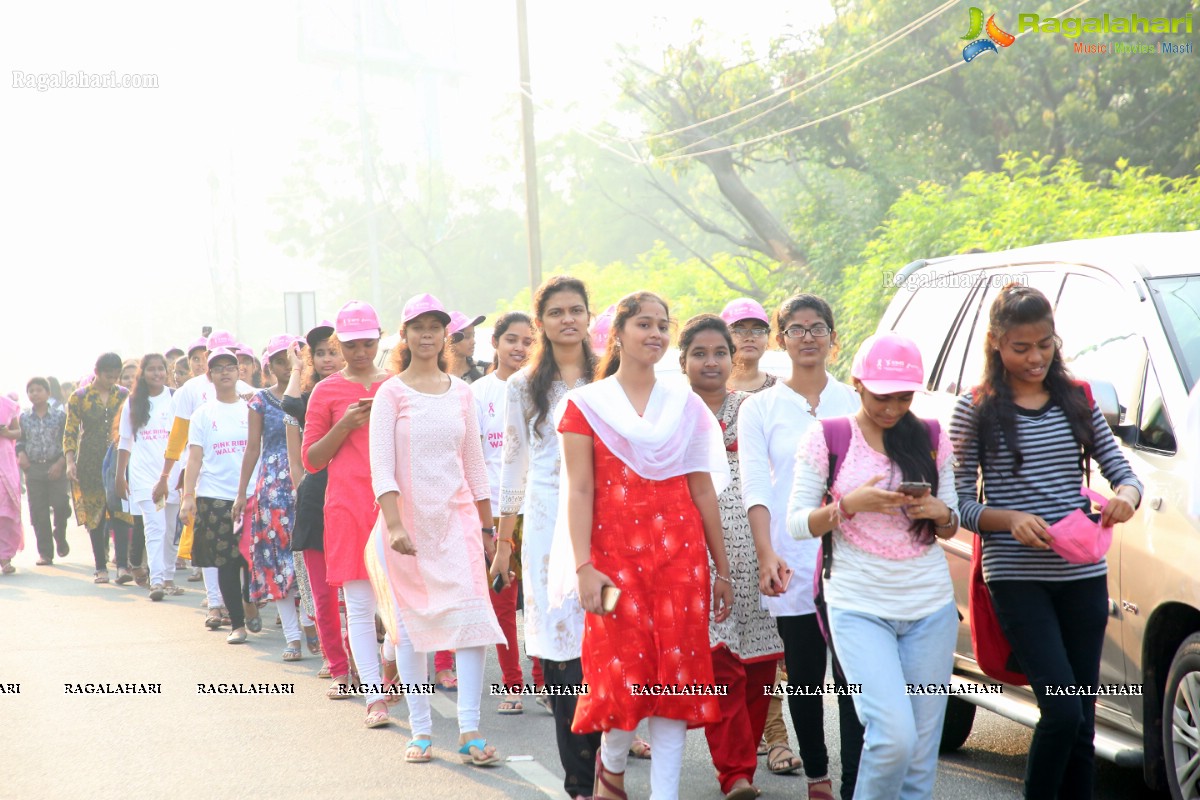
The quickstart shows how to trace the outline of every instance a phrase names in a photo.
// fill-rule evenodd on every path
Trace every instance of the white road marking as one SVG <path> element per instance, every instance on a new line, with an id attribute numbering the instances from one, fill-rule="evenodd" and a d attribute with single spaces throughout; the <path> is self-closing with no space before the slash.
<path id="1" fill-rule="evenodd" d="M 566 796 L 563 781 L 536 761 L 505 761 L 506 766 L 515 772 L 523 779 L 539 789 L 547 796 L 553 798 L 562 798 Z"/>

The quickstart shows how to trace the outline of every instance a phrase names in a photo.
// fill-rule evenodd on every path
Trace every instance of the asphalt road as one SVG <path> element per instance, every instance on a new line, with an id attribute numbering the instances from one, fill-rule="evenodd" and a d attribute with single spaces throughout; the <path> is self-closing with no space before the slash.
<path id="1" fill-rule="evenodd" d="M 401 758 L 410 733 L 404 704 L 393 707 L 393 727 L 363 730 L 361 700 L 330 702 L 323 697 L 325 681 L 316 678 L 319 656 L 288 664 L 279 660 L 284 641 L 272 608 L 264 610 L 265 629 L 242 647 L 224 644 L 225 634 L 203 628 L 202 593 L 178 575 L 189 594 L 153 604 L 135 584 L 94 586 L 87 532 L 74 527 L 68 535 L 72 553 L 51 567 L 35 567 L 31 528 L 27 526 L 27 548 L 13 561 L 19 572 L 0 578 L 0 689 L 0 751 L 0 798 L 113 798 L 122 797 L 299 799 L 308 798 L 564 798 L 551 717 L 531 702 L 522 716 L 499 716 L 485 688 L 482 731 L 504 756 L 528 756 L 488 770 L 458 764 L 454 696 L 439 693 L 434 703 L 434 763 L 406 765 Z M 934 798 L 952 800 L 1018 798 L 1030 730 L 981 710 L 964 749 L 941 758 Z M 680 798 L 720 800 L 704 736 L 697 730 L 688 736 Z M 1100 763 L 1096 798 L 1123 800 L 1157 797 L 1144 789 L 1139 772 Z M 268 683 L 294 686 L 294 694 L 198 695 L 197 683 Z M 65 683 L 161 683 L 161 694 L 108 695 L 67 693 Z M 805 798 L 803 777 L 771 775 L 763 768 L 755 780 L 766 798 Z M 649 763 L 631 759 L 626 785 L 632 798 L 649 796 Z M 836 754 L 836 705 L 830 698 L 825 722 L 831 754 Z M 494 653 L 489 655 L 487 683 L 501 680 Z"/>

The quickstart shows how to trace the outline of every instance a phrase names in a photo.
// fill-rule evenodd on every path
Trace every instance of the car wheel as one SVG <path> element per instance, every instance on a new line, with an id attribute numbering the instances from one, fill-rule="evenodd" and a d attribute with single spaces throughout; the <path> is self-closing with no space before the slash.
<path id="1" fill-rule="evenodd" d="M 951 696 L 948 700 L 939 748 L 939 752 L 944 753 L 955 751 L 965 743 L 971 732 L 977 708 L 974 704 L 960 698 Z"/>
<path id="2" fill-rule="evenodd" d="M 1163 721 L 1163 742 L 1169 787 L 1174 800 L 1193 800 L 1200 797 L 1200 634 L 1194 634 L 1186 639 L 1178 649 L 1172 662 L 1164 691 Z"/>

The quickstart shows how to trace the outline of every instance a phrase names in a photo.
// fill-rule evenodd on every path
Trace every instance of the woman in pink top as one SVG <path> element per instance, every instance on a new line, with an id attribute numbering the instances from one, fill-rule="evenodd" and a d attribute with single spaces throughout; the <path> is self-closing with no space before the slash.
<path id="1" fill-rule="evenodd" d="M 442 355 L 449 316 L 436 298 L 425 293 L 406 303 L 401 330 L 401 372 L 382 386 L 370 415 L 371 476 L 381 513 L 380 523 L 371 535 L 367 558 L 386 627 L 395 646 L 399 672 L 410 689 L 405 693 L 413 735 L 404 759 L 411 762 L 429 762 L 432 726 L 429 697 L 421 693 L 428 678 L 426 653 L 449 648 L 457 651 L 459 752 L 462 762 L 482 767 L 497 764 L 501 758 L 478 732 L 486 646 L 505 642 L 488 594 L 486 557 L 494 553 L 490 492 L 473 395 L 462 379 L 445 375 Z"/>
<path id="2" fill-rule="evenodd" d="M 316 384 L 309 400 L 301 454 L 306 470 L 313 473 L 329 468 L 324 515 L 324 542 L 328 584 L 342 587 L 346 603 L 348 638 L 361 682 L 366 685 L 367 715 L 363 725 L 370 728 L 389 724 L 390 720 L 380 687 L 380 672 L 374 621 L 376 606 L 364 563 L 363 551 L 378 514 L 370 479 L 368 428 L 372 399 L 388 375 L 374 366 L 380 333 L 379 319 L 370 304 L 352 301 L 339 310 L 334 330 L 347 366 Z"/>

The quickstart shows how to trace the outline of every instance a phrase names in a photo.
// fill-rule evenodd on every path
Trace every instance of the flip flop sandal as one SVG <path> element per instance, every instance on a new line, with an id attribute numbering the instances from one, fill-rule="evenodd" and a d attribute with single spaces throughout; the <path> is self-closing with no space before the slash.
<path id="1" fill-rule="evenodd" d="M 553 715 L 554 711 L 549 696 L 546 694 L 539 694 L 536 698 L 537 704 L 545 710 L 549 714 Z"/>
<path id="2" fill-rule="evenodd" d="M 822 780 L 808 783 L 807 792 L 808 800 L 835 800 L 833 792 L 831 780 L 827 778 Z"/>
<path id="3" fill-rule="evenodd" d="M 399 675 L 394 678 L 382 678 L 382 684 L 384 688 L 385 695 L 384 699 L 388 706 L 398 705 L 402 700 L 403 696 L 399 689 L 400 683 Z"/>
<path id="4" fill-rule="evenodd" d="M 757 756 L 760 757 L 766 756 L 769 752 L 770 748 L 764 738 L 758 745 L 757 750 Z"/>
<path id="5" fill-rule="evenodd" d="M 134 580 L 133 576 L 128 569 L 118 569 L 118 576 L 115 582 L 119 585 L 124 585 Z"/>
<path id="6" fill-rule="evenodd" d="M 407 744 L 404 760 L 408 763 L 427 763 L 433 760 L 431 752 L 430 753 L 432 742 L 430 738 L 414 738 Z M 414 750 L 420 751 L 418 755 L 414 755 L 410 752 Z"/>
<path id="7" fill-rule="evenodd" d="M 498 707 L 497 712 L 502 715 L 519 715 L 524 713 L 523 705 L 520 699 L 510 695 L 510 696 L 501 702 Z"/>
<path id="8" fill-rule="evenodd" d="M 312 655 L 321 655 L 322 653 L 319 636 L 315 628 L 310 627 L 304 627 L 304 632 L 307 648 Z M 307 633 L 311 628 L 312 634 Z"/>
<path id="9" fill-rule="evenodd" d="M 449 677 L 434 677 L 438 685 L 445 692 L 458 692 L 458 682 L 457 678 L 452 671 L 445 670 L 441 673 L 450 673 Z"/>
<path id="10" fill-rule="evenodd" d="M 323 679 L 332 677 L 331 669 L 327 660 L 324 660 L 321 667 L 316 676 L 317 677 Z"/>
<path id="11" fill-rule="evenodd" d="M 725 800 L 752 800 L 758 796 L 758 790 L 751 785 L 747 785 L 733 789 L 725 795 Z"/>
<path id="12" fill-rule="evenodd" d="M 96 584 L 107 584 L 111 581 L 107 572 L 108 571 L 100 572 L 99 571 L 95 573 L 94 582 Z"/>
<path id="13" fill-rule="evenodd" d="M 389 715 L 386 702 L 381 700 L 370 703 L 367 707 L 367 714 L 363 723 L 364 727 L 369 728 L 375 728 L 390 725 L 392 721 Z M 371 711 L 374 707 L 382 705 L 383 711 Z"/>
<path id="14" fill-rule="evenodd" d="M 343 676 L 341 680 L 334 680 L 326 690 L 326 697 L 330 700 L 341 700 L 348 699 L 356 695 L 350 690 L 352 685 L 349 681 L 348 677 Z"/>
<path id="15" fill-rule="evenodd" d="M 500 763 L 502 759 L 494 751 L 489 755 L 486 751 L 488 745 L 484 738 L 471 739 L 460 747 L 458 751 L 462 763 L 478 767 L 493 766 Z M 477 755 L 472 752 L 473 748 L 480 753 Z"/>
<path id="16" fill-rule="evenodd" d="M 282 660 L 286 662 L 293 662 L 301 660 L 303 657 L 300 649 L 299 642 L 293 643 L 289 643 L 282 653 Z"/>
<path id="17" fill-rule="evenodd" d="M 168 596 L 181 596 L 187 593 L 184 588 L 172 583 L 164 585 L 164 590 Z"/>
<path id="18" fill-rule="evenodd" d="M 629 755 L 639 759 L 651 759 L 651 747 L 649 743 L 639 737 L 635 736 L 634 740 L 629 749 Z"/>
<path id="19" fill-rule="evenodd" d="M 775 775 L 794 774 L 802 765 L 789 746 L 782 744 L 776 744 L 770 748 L 767 759 L 767 769 Z M 781 752 L 786 752 L 786 756 L 778 757 L 774 754 Z"/>
<path id="20" fill-rule="evenodd" d="M 219 609 L 209 609 L 204 625 L 211 630 L 217 630 L 224 624 Z"/>

